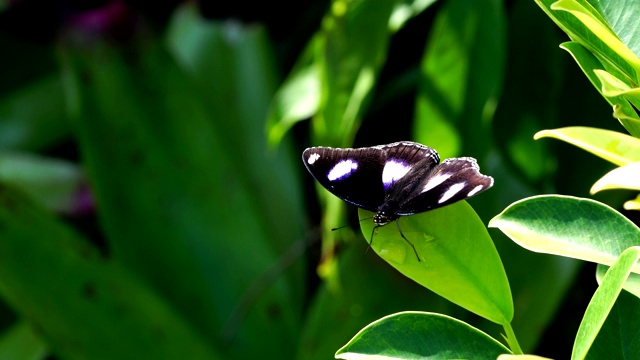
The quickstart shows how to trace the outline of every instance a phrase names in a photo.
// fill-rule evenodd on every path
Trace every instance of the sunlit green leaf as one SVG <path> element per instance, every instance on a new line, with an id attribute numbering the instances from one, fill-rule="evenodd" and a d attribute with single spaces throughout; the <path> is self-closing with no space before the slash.
<path id="1" fill-rule="evenodd" d="M 630 200 L 624 203 L 624 209 L 627 210 L 640 210 L 640 195 L 633 200 Z"/>
<path id="2" fill-rule="evenodd" d="M 463 149 L 461 137 L 465 139 L 464 148 L 481 154 L 487 147 L 488 129 L 487 125 L 491 120 L 495 106 L 491 106 L 499 92 L 504 71 L 504 16 L 501 2 L 492 0 L 477 1 L 471 0 L 456 0 L 446 2 L 436 18 L 421 64 L 421 73 L 413 134 L 415 140 L 437 149 L 442 158 L 458 156 Z"/>
<path id="3" fill-rule="evenodd" d="M 635 69 L 634 79 L 638 79 L 638 74 L 640 71 L 640 61 L 636 55 L 624 44 L 620 40 L 616 34 L 611 29 L 608 24 L 604 23 L 602 18 L 595 15 L 593 10 L 589 8 L 590 5 L 583 6 L 580 1 L 572 0 L 559 0 L 551 5 L 551 10 L 561 11 L 565 11 L 573 15 L 579 21 L 595 36 L 608 46 L 607 50 L 614 52 Z"/>
<path id="4" fill-rule="evenodd" d="M 615 210 L 606 205 L 593 200 L 559 195 L 542 195 L 521 200 L 511 205 L 490 221 L 489 226 L 498 228 L 519 245 L 533 251 L 570 257 L 609 265 L 613 264 L 624 250 L 637 244 L 640 231 L 637 226 Z M 640 267 L 635 267 L 633 272 L 640 272 Z"/>
<path id="5" fill-rule="evenodd" d="M 606 174 L 593 185 L 590 192 L 593 194 L 603 190 L 616 189 L 623 189 L 640 190 L 640 163 L 633 163 L 631 164 L 617 168 Z"/>
<path id="6" fill-rule="evenodd" d="M 448 206 L 408 217 L 401 217 L 398 223 L 403 233 L 415 248 L 420 258 L 419 262 L 411 245 L 400 236 L 397 225 L 393 223 L 383 227 L 378 228 L 371 245 L 372 249 L 392 266 L 406 276 L 448 300 L 496 323 L 503 324 L 510 322 L 513 316 L 513 306 L 508 281 L 498 254 L 492 241 L 484 225 L 470 206 L 464 200 Z M 362 233 L 367 240 L 371 239 L 374 222 L 366 219 L 361 224 Z M 360 218 L 365 219 L 374 215 L 370 212 L 360 210 Z"/>
<path id="7" fill-rule="evenodd" d="M 640 298 L 640 274 L 630 273 L 624 285 L 624 289 L 639 298 Z M 601 284 L 605 274 L 609 268 L 607 265 L 598 264 L 596 273 L 596 277 L 598 284 Z"/>
<path id="8" fill-rule="evenodd" d="M 619 258 L 607 272 L 591 300 L 580 325 L 574 344 L 572 355 L 572 359 L 584 359 L 592 345 L 618 297 L 627 278 L 640 257 L 640 247 L 632 247 L 622 252 Z"/>
<path id="9" fill-rule="evenodd" d="M 545 357 L 534 355 L 529 355 L 527 354 L 523 355 L 503 354 L 499 356 L 498 356 L 497 360 L 552 360 L 550 359 Z"/>
<path id="10" fill-rule="evenodd" d="M 438 314 L 419 312 L 403 312 L 384 317 L 370 324 L 364 328 L 336 353 L 336 359 L 361 359 L 365 358 L 378 359 L 462 359 L 466 358 L 481 359 L 495 359 L 499 354 L 510 353 L 508 349 L 491 337 L 465 323 L 450 317 Z"/>
<path id="11" fill-rule="evenodd" d="M 605 70 L 613 76 L 620 77 L 626 76 L 616 68 L 610 65 L 606 62 L 602 63 L 597 57 L 581 44 L 574 41 L 561 44 L 561 48 L 569 52 L 574 59 L 597 90 L 602 93 L 604 86 L 599 76 L 597 76 L 596 71 Z M 608 96 L 602 94 L 605 99 L 614 107 L 614 115 L 629 132 L 636 137 L 640 137 L 640 120 L 634 109 L 625 98 L 614 96 Z"/>
<path id="12" fill-rule="evenodd" d="M 535 134 L 534 139 L 549 137 L 558 139 L 579 147 L 617 165 L 622 166 L 640 161 L 640 139 L 618 132 L 608 130 L 584 127 L 569 127 L 557 129 L 541 131 Z"/>
<path id="13" fill-rule="evenodd" d="M 405 0 L 403 1 L 398 1 L 395 6 L 389 20 L 389 27 L 392 32 L 396 32 L 411 18 L 419 14 L 435 2 L 437 0 Z"/>

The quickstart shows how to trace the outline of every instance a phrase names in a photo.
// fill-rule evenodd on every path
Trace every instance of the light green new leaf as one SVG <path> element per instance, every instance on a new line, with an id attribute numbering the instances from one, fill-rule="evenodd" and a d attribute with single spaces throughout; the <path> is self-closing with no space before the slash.
<path id="1" fill-rule="evenodd" d="M 511 352 L 497 341 L 481 331 L 465 323 L 445 315 L 422 312 L 403 312 L 384 317 L 363 328 L 350 342 L 336 352 L 336 358 L 352 360 L 359 359 L 489 359 L 494 359 L 501 354 Z"/>
<path id="2" fill-rule="evenodd" d="M 624 209 L 627 210 L 640 210 L 640 195 L 633 200 L 630 200 L 624 203 Z"/>
<path id="3" fill-rule="evenodd" d="M 633 108 L 625 98 L 616 96 L 608 96 L 603 93 L 604 85 L 601 78 L 597 75 L 597 71 L 604 70 L 608 73 L 617 78 L 626 78 L 626 76 L 615 67 L 606 62 L 602 62 L 592 53 L 586 48 L 578 42 L 573 41 L 563 43 L 560 47 L 569 52 L 574 59 L 593 85 L 614 108 L 614 117 L 618 119 L 623 126 L 634 136 L 640 137 L 640 119 Z"/>
<path id="4" fill-rule="evenodd" d="M 562 11 L 566 11 L 572 15 L 587 28 L 590 32 L 608 47 L 595 51 L 603 50 L 605 57 L 611 51 L 621 58 L 624 62 L 630 65 L 636 71 L 632 74 L 630 73 L 626 75 L 636 75 L 631 78 L 637 80 L 640 72 L 640 60 L 619 38 L 599 14 L 588 3 L 574 0 L 560 0 L 551 5 L 551 10 Z M 593 40 L 586 38 L 581 40 L 588 42 Z"/>
<path id="5" fill-rule="evenodd" d="M 513 303 L 507 278 L 499 256 L 491 239 L 484 225 L 472 208 L 464 200 L 448 206 L 408 217 L 402 217 L 398 224 L 407 238 L 414 246 L 420 258 L 419 262 L 410 244 L 401 237 L 396 224 L 391 224 L 378 228 L 371 245 L 372 249 L 392 266 L 406 276 L 448 300 L 496 323 L 503 325 L 510 322 L 513 316 Z M 374 223 L 370 220 L 361 221 L 362 234 L 370 242 Z M 374 216 L 371 212 L 360 210 L 360 218 L 365 219 Z"/>
<path id="6" fill-rule="evenodd" d="M 624 250 L 639 243 L 640 229 L 632 222 L 615 210 L 604 204 L 588 199 L 557 195 L 542 195 L 524 199 L 512 204 L 490 221 L 489 226 L 498 228 L 519 245 L 532 251 L 558 255 L 609 265 L 613 264 Z M 640 267 L 635 267 L 633 272 L 640 272 Z"/>
<path id="7" fill-rule="evenodd" d="M 547 137 L 554 138 L 561 140 L 581 148 L 617 165 L 622 166 L 640 161 L 640 139 L 621 133 L 613 131 L 586 127 L 568 127 L 541 131 L 535 134 L 534 139 L 538 139 Z"/>
<path id="8" fill-rule="evenodd" d="M 526 354 L 522 355 L 506 354 L 502 354 L 496 359 L 501 360 L 551 360 L 551 359 L 535 355 L 530 355 Z"/>
<path id="9" fill-rule="evenodd" d="M 640 162 L 639 162 L 617 168 L 608 173 L 598 180 L 591 188 L 590 193 L 593 194 L 603 190 L 616 189 L 623 189 L 640 190 Z"/>
<path id="10" fill-rule="evenodd" d="M 634 246 L 624 251 L 610 269 L 606 273 L 601 284 L 590 301 L 577 334 L 572 353 L 572 359 L 584 359 L 608 316 L 627 278 L 640 257 L 640 247 Z"/>
<path id="11" fill-rule="evenodd" d="M 640 298 L 640 274 L 631 273 L 625 283 L 624 288 L 629 292 L 639 298 Z M 605 275 L 609 268 L 607 265 L 598 264 L 596 273 L 596 277 L 598 284 L 601 284 Z"/>

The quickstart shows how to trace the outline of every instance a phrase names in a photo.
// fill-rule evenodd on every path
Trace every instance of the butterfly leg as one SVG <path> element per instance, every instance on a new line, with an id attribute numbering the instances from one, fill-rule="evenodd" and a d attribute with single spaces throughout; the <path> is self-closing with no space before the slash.
<path id="1" fill-rule="evenodd" d="M 372 230 L 371 236 L 370 238 L 369 245 L 365 253 L 366 254 L 371 247 L 373 239 L 373 237 L 378 227 L 380 227 L 380 225 L 376 225 Z"/>
<path id="2" fill-rule="evenodd" d="M 421 261 L 417 251 L 415 247 L 410 240 L 408 240 L 407 236 L 406 238 L 402 231 L 399 223 L 399 219 L 396 219 L 396 221 L 397 227 L 402 237 L 413 249 L 418 261 L 420 262 Z"/>

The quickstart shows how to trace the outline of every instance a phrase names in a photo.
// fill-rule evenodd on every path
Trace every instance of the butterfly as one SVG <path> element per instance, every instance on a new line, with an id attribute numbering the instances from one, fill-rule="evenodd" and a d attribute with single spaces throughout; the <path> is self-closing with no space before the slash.
<path id="1" fill-rule="evenodd" d="M 371 246 L 376 229 L 395 220 L 402 237 L 411 245 L 420 262 L 420 259 L 414 245 L 404 235 L 397 221 L 401 217 L 433 210 L 476 195 L 492 187 L 494 178 L 480 173 L 476 159 L 470 157 L 450 158 L 441 163 L 437 150 L 415 142 L 404 141 L 384 145 L 359 148 L 341 148 L 319 147 L 306 148 L 301 156 L 307 169 L 320 184 L 335 196 L 357 207 L 376 213 L 373 219 L 375 224 L 369 242 Z"/>

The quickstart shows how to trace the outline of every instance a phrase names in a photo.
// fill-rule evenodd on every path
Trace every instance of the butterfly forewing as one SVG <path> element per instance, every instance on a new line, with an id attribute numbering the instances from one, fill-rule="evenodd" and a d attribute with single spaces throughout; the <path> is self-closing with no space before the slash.
<path id="1" fill-rule="evenodd" d="M 382 181 L 386 194 L 393 190 L 395 183 L 406 183 L 408 178 L 415 178 L 414 173 L 419 172 L 428 171 L 439 163 L 439 156 L 435 150 L 415 142 L 399 142 L 397 143 L 375 147 L 381 149 L 386 153 L 386 157 L 382 175 Z"/>
<path id="2" fill-rule="evenodd" d="M 385 163 L 386 155 L 382 149 L 376 148 L 343 149 L 322 147 L 307 148 L 303 153 L 303 161 L 308 170 L 320 184 L 336 196 L 352 204 L 367 210 L 376 211 L 378 206 L 384 201 L 384 189 L 381 178 Z"/>
<path id="3" fill-rule="evenodd" d="M 429 174 L 421 178 L 411 192 L 411 195 L 404 198 L 399 202 L 397 215 L 409 215 L 439 208 L 473 196 L 490 188 L 493 184 L 493 178 L 483 175 L 479 172 L 479 168 L 475 159 L 463 157 L 448 159 L 434 168 Z"/>

